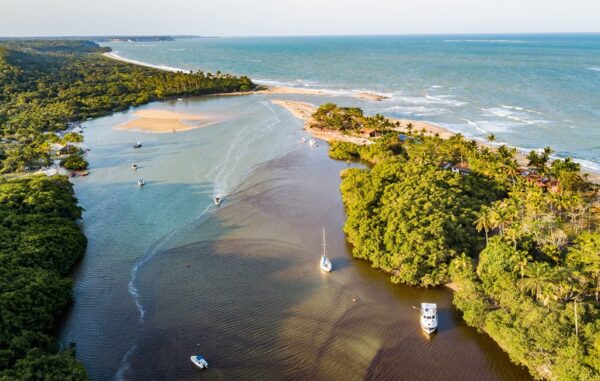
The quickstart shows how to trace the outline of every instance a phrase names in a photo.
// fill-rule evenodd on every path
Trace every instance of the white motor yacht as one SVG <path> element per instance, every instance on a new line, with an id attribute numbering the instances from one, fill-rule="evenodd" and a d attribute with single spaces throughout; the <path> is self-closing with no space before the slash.
<path id="1" fill-rule="evenodd" d="M 421 306 L 420 325 L 424 332 L 429 335 L 436 331 L 438 326 L 437 311 L 437 305 L 434 303 L 422 303 Z"/>

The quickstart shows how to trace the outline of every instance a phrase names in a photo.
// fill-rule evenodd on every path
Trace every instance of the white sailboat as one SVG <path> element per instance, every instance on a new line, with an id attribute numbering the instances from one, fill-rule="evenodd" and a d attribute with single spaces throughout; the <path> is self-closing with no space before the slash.
<path id="1" fill-rule="evenodd" d="M 215 197 L 214 197 L 213 201 L 216 206 L 220 206 L 222 202 L 222 198 L 219 196 Z"/>
<path id="2" fill-rule="evenodd" d="M 436 331 L 438 326 L 437 311 L 437 305 L 434 303 L 422 303 L 420 309 L 421 313 L 420 318 L 420 324 L 423 331 L 428 335 L 429 335 Z"/>
<path id="3" fill-rule="evenodd" d="M 332 265 L 331 261 L 327 258 L 326 253 L 325 231 L 323 227 L 323 253 L 320 260 L 320 266 L 321 270 L 327 272 L 331 272 L 332 268 Z"/>

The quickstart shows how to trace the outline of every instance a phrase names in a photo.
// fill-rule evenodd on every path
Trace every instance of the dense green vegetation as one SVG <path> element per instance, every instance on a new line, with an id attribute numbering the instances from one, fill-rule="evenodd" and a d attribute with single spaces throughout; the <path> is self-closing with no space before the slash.
<path id="1" fill-rule="evenodd" d="M 368 147 L 336 142 L 331 144 L 330 156 L 343 160 L 360 159 L 371 163 L 367 169 L 348 169 L 343 172 L 341 189 L 348 217 L 344 228 L 356 257 L 371 261 L 373 266 L 389 272 L 393 281 L 411 285 L 434 286 L 453 281 L 456 287 L 454 302 L 467 323 L 487 333 L 518 363 L 526 366 L 536 378 L 568 380 L 599 380 L 600 375 L 600 207 L 598 187 L 587 182 L 578 165 L 569 159 L 549 161 L 551 149 L 530 153 L 527 171 L 515 160 L 516 150 L 503 146 L 493 149 L 481 146 L 458 135 L 446 140 L 433 136 L 420 136 L 400 142 L 395 135 L 390 134 Z"/>
<path id="2" fill-rule="evenodd" d="M 77 260 L 81 258 L 85 251 L 86 239 L 75 222 L 81 214 L 70 183 L 63 177 L 38 176 L 25 179 L 0 180 L 0 380 L 81 380 L 87 378 L 83 366 L 75 360 L 71 349 L 60 351 L 56 342 L 50 335 L 56 321 L 71 299 L 72 280 L 68 278 L 69 271 Z"/>
<path id="3" fill-rule="evenodd" d="M 0 42 L 0 158 L 0 171 L 6 173 L 49 164 L 51 152 L 49 143 L 59 142 L 60 138 L 51 132 L 64 131 L 68 123 L 108 114 L 152 101 L 175 97 L 250 90 L 256 86 L 247 77 L 236 77 L 224 74 L 168 72 L 115 61 L 100 54 L 111 49 L 100 47 L 91 41 L 21 41 L 13 40 Z"/>
<path id="4" fill-rule="evenodd" d="M 88 166 L 77 143 L 84 141 L 82 135 L 73 131 L 64 133 L 70 123 L 107 114 L 152 101 L 176 97 L 224 92 L 251 90 L 255 85 L 247 78 L 221 74 L 195 73 L 173 73 L 118 62 L 100 55 L 109 50 L 89 41 L 30 41 L 12 40 L 0 42 L 0 173 L 24 171 L 49 164 L 51 159 L 59 158 L 66 169 L 80 170 Z M 75 262 L 85 253 L 86 239 L 75 222 L 81 214 L 70 183 L 63 177 L 34 177 L 12 180 L 0 178 L 0 380 L 82 380 L 87 378 L 83 366 L 75 360 L 72 348 L 61 349 L 51 335 L 57 319 L 71 300 L 72 281 L 67 277 Z"/>
<path id="5" fill-rule="evenodd" d="M 339 107 L 335 104 L 331 103 L 327 103 L 322 105 L 316 110 L 312 116 L 312 122 L 316 125 L 312 126 L 332 130 L 336 130 L 344 132 L 348 134 L 354 134 L 359 133 L 361 129 L 368 129 L 380 132 L 384 132 L 388 131 L 396 125 L 379 114 L 372 116 L 365 116 L 360 108 L 353 108 Z"/>
<path id="6" fill-rule="evenodd" d="M 88 162 L 83 158 L 81 154 L 75 154 L 69 156 L 61 161 L 61 165 L 65 168 L 71 170 L 83 170 L 87 168 L 88 166 Z"/>

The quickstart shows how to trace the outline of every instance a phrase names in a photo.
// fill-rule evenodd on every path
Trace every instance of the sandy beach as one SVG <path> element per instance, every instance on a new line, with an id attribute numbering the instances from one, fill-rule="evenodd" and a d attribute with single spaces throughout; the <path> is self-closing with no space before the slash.
<path id="1" fill-rule="evenodd" d="M 122 62 L 151 68 L 172 72 L 181 72 L 188 73 L 191 71 L 171 67 L 163 65 L 154 65 L 139 61 L 125 58 L 122 57 L 113 52 L 107 52 L 102 54 L 104 55 L 102 56 Z"/>
<path id="2" fill-rule="evenodd" d="M 344 141 L 362 145 L 372 144 L 373 142 L 364 138 L 348 136 L 338 132 L 330 131 L 326 131 L 316 128 L 311 127 L 310 119 L 317 107 L 309 103 L 303 102 L 283 100 L 273 100 L 272 103 L 278 105 L 287 109 L 295 116 L 306 121 L 305 126 L 305 130 L 317 138 L 327 141 Z M 400 132 L 408 132 L 407 127 L 409 123 L 412 124 L 412 132 L 422 132 L 427 136 L 432 136 L 436 134 L 443 139 L 448 139 L 456 133 L 442 127 L 428 122 L 405 119 L 399 119 L 389 118 L 394 122 L 400 122 L 400 127 L 395 129 Z M 582 169 L 581 172 L 587 176 L 589 181 L 596 184 L 600 184 L 600 174 Z M 525 167 L 528 163 L 527 154 L 524 152 L 518 151 L 515 158 L 520 165 Z M 478 141 L 479 145 L 497 149 L 497 146 Z"/>
<path id="3" fill-rule="evenodd" d="M 361 145 L 366 145 L 374 143 L 364 138 L 349 136 L 338 132 L 330 131 L 325 131 L 318 128 L 311 127 L 310 119 L 317 107 L 309 103 L 284 100 L 273 100 L 272 103 L 278 105 L 287 109 L 295 116 L 306 121 L 305 130 L 318 138 L 327 141 L 337 140 L 350 142 Z M 406 126 L 411 123 L 413 127 L 413 131 L 424 131 L 425 135 L 433 135 L 437 134 L 444 139 L 451 137 L 454 133 L 442 127 L 427 122 L 404 119 L 390 119 L 391 121 L 400 122 L 400 127 L 396 129 L 400 132 L 406 132 Z"/>
<path id="4" fill-rule="evenodd" d="M 215 94 L 222 96 L 248 95 L 253 94 L 277 94 L 300 95 L 311 95 L 334 96 L 339 95 L 340 93 L 333 91 L 301 88 L 269 85 L 265 84 L 257 83 L 261 88 L 258 90 L 243 92 L 238 92 Z M 348 92 L 343 95 L 365 100 L 376 101 L 381 101 L 389 99 L 387 96 L 375 93 L 367 92 Z"/>
<path id="5" fill-rule="evenodd" d="M 117 129 L 134 130 L 152 133 L 169 133 L 185 131 L 198 128 L 206 127 L 220 120 L 215 117 L 211 117 L 193 114 L 188 114 L 162 110 L 149 110 L 138 110 L 134 114 L 137 118 L 123 124 L 116 126 Z"/>
<path id="6" fill-rule="evenodd" d="M 276 86 L 265 84 L 257 83 L 261 88 L 260 90 L 244 92 L 237 92 L 217 94 L 215 95 L 226 96 L 256 94 L 289 94 L 312 95 L 336 95 L 333 91 L 300 88 L 280 86 Z M 105 57 L 119 61 L 131 64 L 162 70 L 173 72 L 183 72 L 188 73 L 190 71 L 162 65 L 154 65 L 135 60 L 124 58 L 113 52 L 102 53 Z M 364 100 L 377 101 L 381 101 L 389 99 L 389 97 L 372 92 L 368 92 L 349 93 L 348 95 Z"/>

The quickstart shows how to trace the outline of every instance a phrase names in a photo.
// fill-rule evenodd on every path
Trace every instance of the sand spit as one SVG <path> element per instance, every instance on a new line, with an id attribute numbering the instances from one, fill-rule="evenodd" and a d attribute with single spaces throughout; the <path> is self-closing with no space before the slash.
<path id="1" fill-rule="evenodd" d="M 134 114 L 137 118 L 115 127 L 119 129 L 130 130 L 134 130 L 153 133 L 169 133 L 185 131 L 209 126 L 220 120 L 219 118 L 193 114 L 180 113 L 171 111 L 151 109 L 136 111 Z"/>

